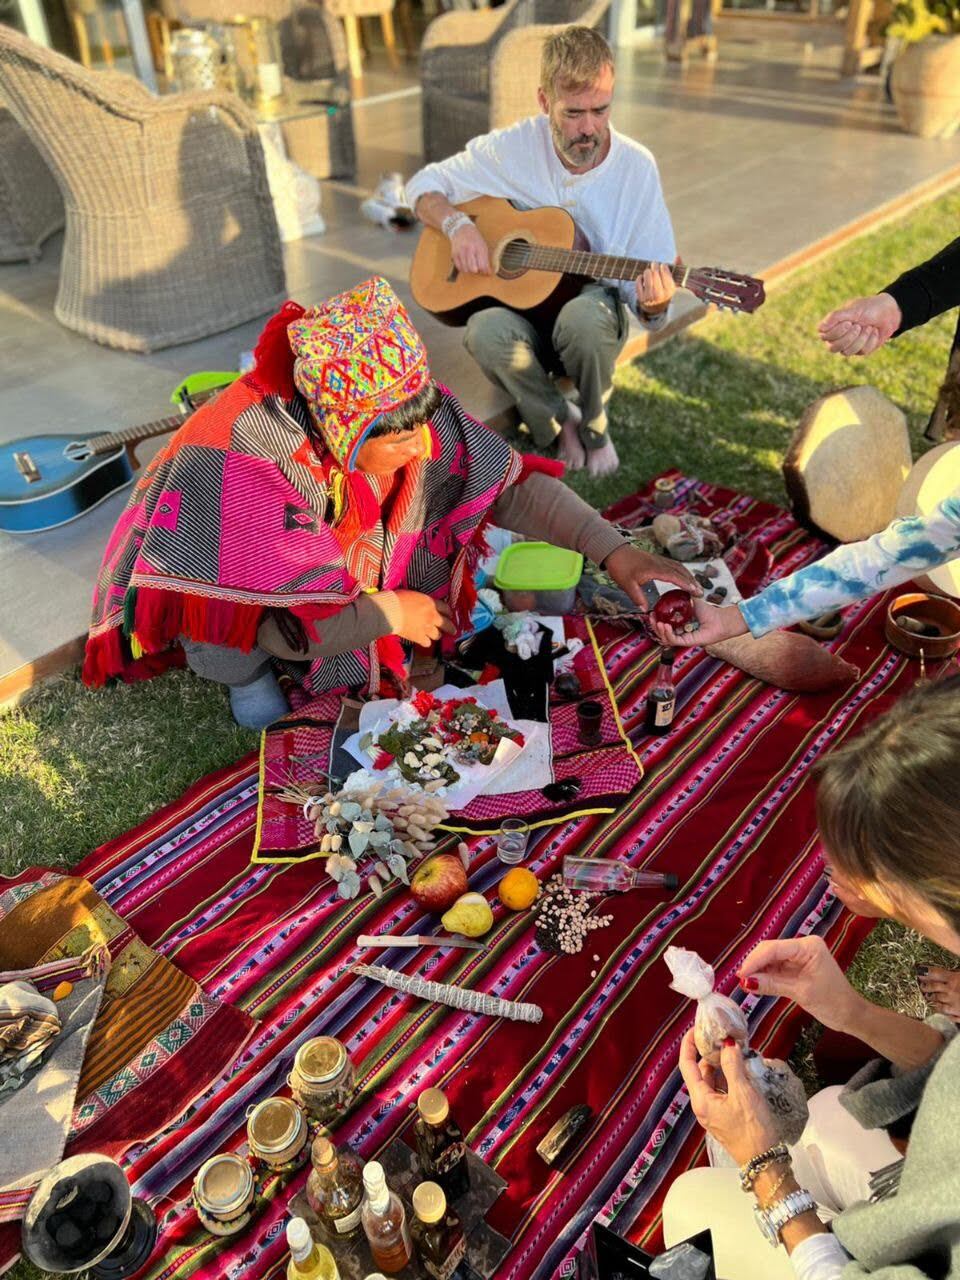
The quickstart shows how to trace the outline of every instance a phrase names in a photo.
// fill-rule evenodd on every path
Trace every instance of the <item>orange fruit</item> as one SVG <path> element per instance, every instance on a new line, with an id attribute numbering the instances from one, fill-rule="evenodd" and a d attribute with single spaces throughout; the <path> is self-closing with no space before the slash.
<path id="1" fill-rule="evenodd" d="M 539 895 L 540 887 L 536 876 L 530 871 L 520 866 L 508 871 L 501 880 L 498 891 L 501 902 L 510 909 L 518 911 L 528 909 Z"/>

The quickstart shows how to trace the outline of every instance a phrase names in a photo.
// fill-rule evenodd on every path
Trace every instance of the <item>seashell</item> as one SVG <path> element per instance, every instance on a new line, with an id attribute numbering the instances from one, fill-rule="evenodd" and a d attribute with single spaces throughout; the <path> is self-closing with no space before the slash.
<path id="1" fill-rule="evenodd" d="M 411 838 L 420 841 L 426 841 L 429 837 L 429 833 L 418 826 L 410 825 L 408 828 L 408 833 Z"/>
<path id="2" fill-rule="evenodd" d="M 368 878 L 368 885 L 378 900 L 383 894 L 384 888 L 382 883 L 376 874 L 371 874 Z"/>
<path id="3" fill-rule="evenodd" d="M 332 837 L 328 834 L 324 834 L 320 843 L 320 851 L 324 853 L 331 852 L 332 850 Z"/>
<path id="4" fill-rule="evenodd" d="M 337 801 L 332 801 L 329 806 L 329 816 L 336 817 L 340 815 L 342 807 L 341 802 Z"/>
<path id="5" fill-rule="evenodd" d="M 423 789 L 428 793 L 434 792 L 440 789 L 444 784 L 443 779 L 439 777 L 426 783 Z M 429 821 L 429 815 L 426 815 L 426 820 Z"/>
<path id="6" fill-rule="evenodd" d="M 420 851 L 416 845 L 409 840 L 403 840 L 402 845 L 406 856 L 413 858 L 419 857 Z"/>
<path id="7" fill-rule="evenodd" d="M 338 852 L 341 850 L 343 842 L 343 836 L 338 833 L 329 836 L 330 844 L 330 850 L 333 852 Z"/>

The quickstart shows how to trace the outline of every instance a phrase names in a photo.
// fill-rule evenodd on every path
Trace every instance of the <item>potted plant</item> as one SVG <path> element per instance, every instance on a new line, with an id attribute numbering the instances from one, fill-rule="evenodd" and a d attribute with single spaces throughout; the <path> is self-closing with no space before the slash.
<path id="1" fill-rule="evenodd" d="M 898 0 L 886 34 L 901 42 L 902 49 L 893 64 L 890 82 L 891 95 L 902 125 L 908 131 L 927 138 L 949 138 L 960 128 L 960 0 Z"/>

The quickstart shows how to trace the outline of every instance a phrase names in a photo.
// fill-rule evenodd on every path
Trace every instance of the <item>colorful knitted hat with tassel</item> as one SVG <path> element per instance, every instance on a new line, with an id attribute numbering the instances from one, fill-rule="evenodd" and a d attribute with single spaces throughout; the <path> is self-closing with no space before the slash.
<path id="1" fill-rule="evenodd" d="M 346 472 L 354 470 L 357 451 L 380 416 L 404 403 L 431 381 L 425 347 L 407 312 L 386 280 L 375 276 L 355 288 L 338 295 L 318 307 L 307 310 L 286 328 L 290 345 L 295 357 L 294 383 L 307 402 L 315 424 L 332 455 Z"/>

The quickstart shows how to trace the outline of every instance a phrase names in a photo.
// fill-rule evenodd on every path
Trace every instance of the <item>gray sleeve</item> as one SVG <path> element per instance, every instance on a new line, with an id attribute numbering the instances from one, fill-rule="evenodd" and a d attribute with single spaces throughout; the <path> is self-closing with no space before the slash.
<path id="1" fill-rule="evenodd" d="M 536 472 L 506 491 L 492 508 L 492 520 L 501 527 L 534 540 L 546 541 L 558 546 L 577 551 L 597 565 L 628 540 L 596 511 L 557 478 Z"/>
<path id="2" fill-rule="evenodd" d="M 269 616 L 260 626 L 257 637 L 259 647 L 273 656 L 290 661 L 310 661 L 364 648 L 383 636 L 394 633 L 399 622 L 398 602 L 393 591 L 363 596 L 355 602 L 345 606 L 335 614 L 313 624 L 313 636 L 308 635 L 308 647 L 306 652 L 298 651 L 285 641 L 274 618 Z"/>
<path id="3" fill-rule="evenodd" d="M 940 1059 L 942 1052 L 958 1033 L 957 1025 L 950 1019 L 942 1015 L 933 1015 L 924 1021 L 944 1037 L 943 1049 L 922 1066 L 908 1071 L 899 1071 L 882 1059 L 873 1059 L 852 1077 L 840 1095 L 840 1104 L 865 1128 L 884 1128 L 916 1110 L 930 1076 Z"/>

